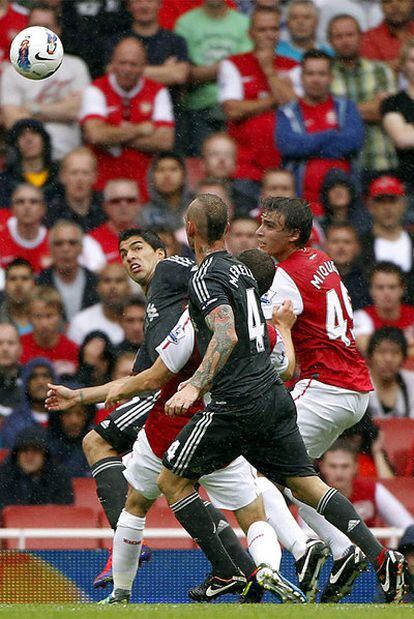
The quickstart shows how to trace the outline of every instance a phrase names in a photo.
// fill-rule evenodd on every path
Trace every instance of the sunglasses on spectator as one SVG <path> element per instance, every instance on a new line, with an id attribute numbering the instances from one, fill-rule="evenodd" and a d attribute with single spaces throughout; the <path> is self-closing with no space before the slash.
<path id="1" fill-rule="evenodd" d="M 118 197 L 115 197 L 106 199 L 106 203 L 112 205 L 114 205 L 119 204 L 123 202 L 127 202 L 129 204 L 133 204 L 137 202 L 137 197 L 135 196 L 122 196 Z"/>
<path id="2" fill-rule="evenodd" d="M 40 204 L 44 202 L 41 199 L 37 198 L 18 198 L 14 200 L 13 200 L 12 204 L 15 205 L 20 205 L 25 203 L 36 204 Z"/>
<path id="3" fill-rule="evenodd" d="M 64 246 L 62 245 L 68 244 L 72 246 L 74 246 L 80 244 L 80 240 L 78 239 L 63 239 L 61 240 L 53 241 L 53 245 L 57 247 Z"/>

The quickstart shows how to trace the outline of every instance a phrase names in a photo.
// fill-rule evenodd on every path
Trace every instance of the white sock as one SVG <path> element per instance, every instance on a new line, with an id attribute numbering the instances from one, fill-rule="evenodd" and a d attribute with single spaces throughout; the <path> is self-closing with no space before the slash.
<path id="1" fill-rule="evenodd" d="M 279 570 L 281 558 L 281 549 L 275 532 L 271 525 L 264 521 L 257 521 L 250 526 L 247 532 L 248 549 L 256 565 L 264 564 L 269 565 L 272 569 Z"/>
<path id="2" fill-rule="evenodd" d="M 296 499 L 293 495 L 290 489 L 285 489 L 285 495 L 299 507 L 299 513 L 301 517 L 312 530 L 317 534 L 319 538 L 326 542 L 330 547 L 334 560 L 343 556 L 352 543 L 347 536 L 329 522 L 312 507 Z"/>
<path id="3" fill-rule="evenodd" d="M 278 538 L 284 547 L 293 554 L 296 561 L 307 551 L 306 543 L 308 538 L 304 532 L 300 527 L 290 511 L 282 494 L 276 486 L 271 481 L 264 477 L 258 477 L 256 482 L 262 494 L 266 513 L 269 523 L 275 530 Z"/>
<path id="4" fill-rule="evenodd" d="M 139 517 L 128 513 L 124 508 L 119 518 L 113 541 L 113 570 L 114 590 L 119 589 L 131 591 L 133 582 L 137 572 L 145 524 L 145 517 Z"/>

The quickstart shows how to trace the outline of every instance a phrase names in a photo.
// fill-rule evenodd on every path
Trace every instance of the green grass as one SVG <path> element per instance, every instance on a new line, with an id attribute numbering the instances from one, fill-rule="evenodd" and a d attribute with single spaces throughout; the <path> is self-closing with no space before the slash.
<path id="1" fill-rule="evenodd" d="M 271 619 L 343 619 L 349 617 L 353 619 L 398 619 L 413 616 L 414 605 L 391 606 L 379 605 L 316 605 L 302 606 L 262 604 L 262 605 L 243 606 L 232 604 L 200 605 L 191 604 L 163 605 L 155 605 L 133 604 L 127 607 L 100 606 L 95 604 L 81 605 L 0 605 L 0 617 L 26 619 L 67 619 L 76 617 L 76 619 L 127 619 L 139 617 L 151 619 Z"/>

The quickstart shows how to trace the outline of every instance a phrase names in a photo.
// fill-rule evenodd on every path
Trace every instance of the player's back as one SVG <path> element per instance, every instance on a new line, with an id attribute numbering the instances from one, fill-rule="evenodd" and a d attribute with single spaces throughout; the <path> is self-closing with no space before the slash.
<path id="1" fill-rule="evenodd" d="M 256 282 L 249 268 L 234 258 L 227 251 L 218 251 L 206 257 L 193 277 L 190 284 L 190 297 L 189 310 L 196 334 L 197 345 L 200 355 L 204 356 L 212 334 L 205 321 L 205 317 L 214 309 L 222 305 L 231 305 L 233 311 L 237 336 L 238 340 L 223 369 L 216 374 L 211 390 L 212 398 L 228 403 L 258 396 L 279 380 L 270 362 L 269 340 L 261 307 Z"/>
<path id="2" fill-rule="evenodd" d="M 356 348 L 353 331 L 353 312 L 349 295 L 331 258 L 325 253 L 317 249 L 305 248 L 297 250 L 277 266 L 274 280 L 271 289 L 262 299 L 262 304 L 266 318 L 271 318 L 272 308 L 286 299 L 291 299 L 298 318 L 292 330 L 292 337 L 301 371 L 301 378 L 313 378 L 328 384 L 357 391 L 368 391 L 372 388 L 366 365 Z"/>

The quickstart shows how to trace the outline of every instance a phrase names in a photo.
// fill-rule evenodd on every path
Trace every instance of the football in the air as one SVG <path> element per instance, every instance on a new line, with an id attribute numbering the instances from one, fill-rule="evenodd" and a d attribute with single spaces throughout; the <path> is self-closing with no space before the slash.
<path id="1" fill-rule="evenodd" d="M 58 36 L 53 32 L 47 28 L 39 26 L 33 26 L 20 31 L 16 36 L 12 42 L 10 50 L 10 60 L 16 71 L 25 77 L 34 80 L 40 80 L 45 79 L 51 76 L 58 70 L 62 63 L 64 53 L 62 44 Z"/>

